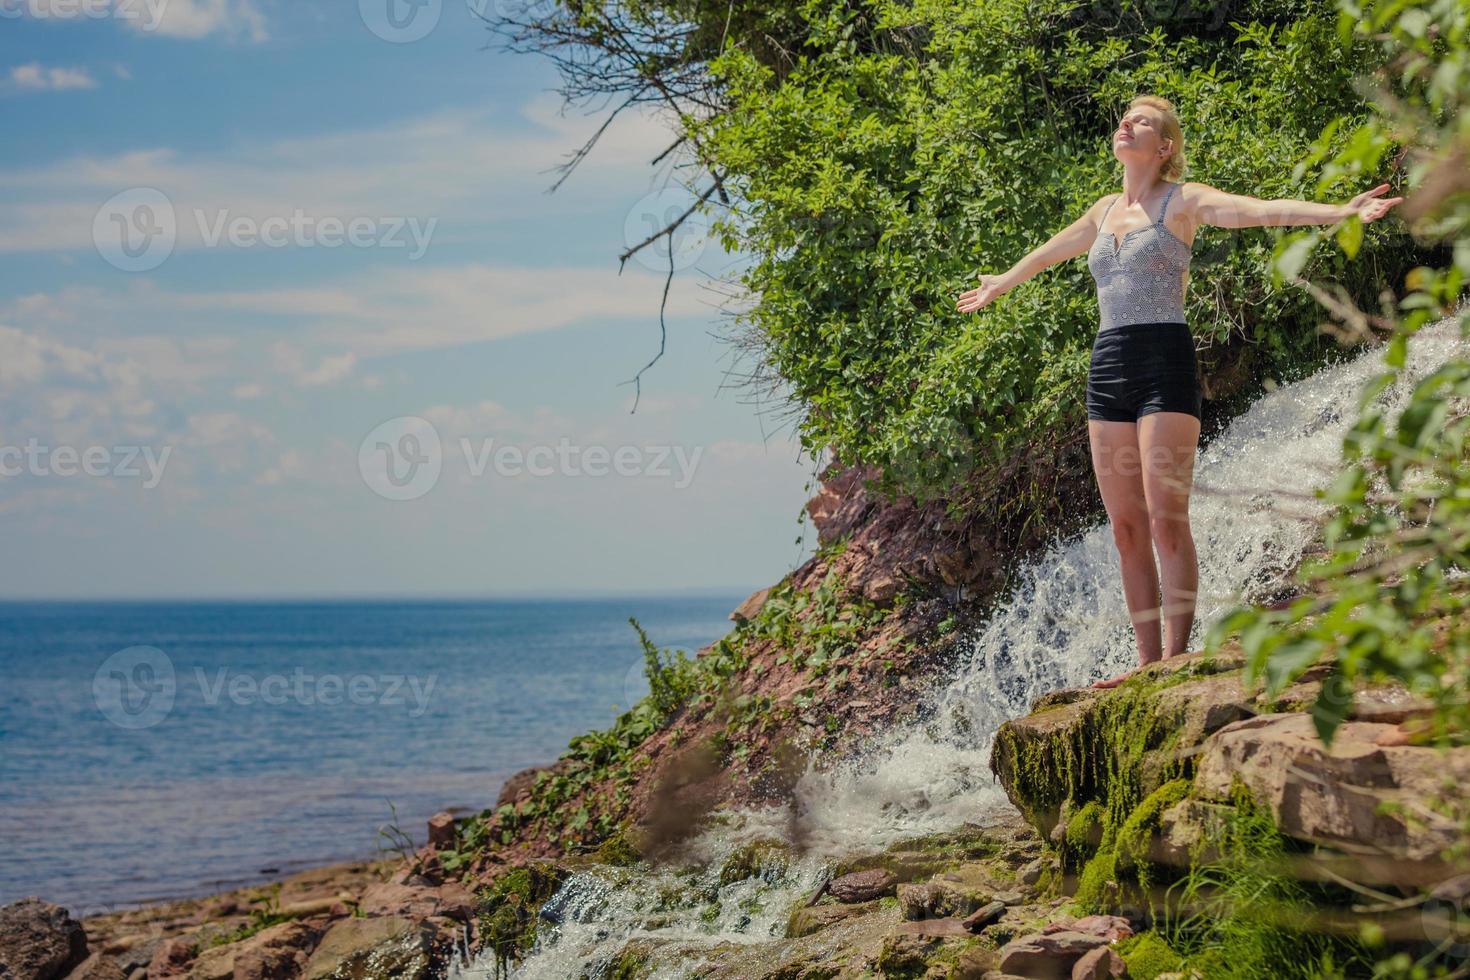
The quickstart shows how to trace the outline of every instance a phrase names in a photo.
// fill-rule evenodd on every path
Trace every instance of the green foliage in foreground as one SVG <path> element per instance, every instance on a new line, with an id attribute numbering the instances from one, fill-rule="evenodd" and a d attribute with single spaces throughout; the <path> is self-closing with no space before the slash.
<path id="1" fill-rule="evenodd" d="M 1353 135 L 1327 172 L 1372 172 L 1398 132 L 1417 153 L 1410 182 L 1419 187 L 1425 232 L 1443 236 L 1453 244 L 1453 265 L 1416 268 L 1396 309 L 1384 311 L 1393 328 L 1385 354 L 1386 369 L 1362 392 L 1359 416 L 1344 441 L 1342 473 L 1318 495 L 1330 504 L 1325 558 L 1304 562 L 1297 575 L 1308 594 L 1283 611 L 1238 608 L 1218 622 L 1206 639 L 1211 651 L 1237 633 L 1248 656 L 1248 684 L 1261 677 L 1274 695 L 1323 657 L 1333 665 L 1313 710 L 1319 734 L 1328 743 L 1350 710 L 1358 681 L 1393 678 L 1437 704 L 1435 733 L 1441 742 L 1463 741 L 1470 731 L 1470 707 L 1465 696 L 1470 675 L 1470 592 L 1462 578 L 1470 569 L 1470 466 L 1465 439 L 1470 432 L 1470 359 L 1457 355 L 1414 385 L 1406 405 L 1390 417 L 1379 396 L 1402 376 L 1412 338 L 1423 326 L 1453 313 L 1463 334 L 1470 326 L 1470 306 L 1463 303 L 1463 285 L 1470 274 L 1470 183 L 1464 175 L 1470 153 L 1470 5 L 1454 0 L 1409 0 L 1356 7 L 1351 0 L 1341 0 L 1343 32 L 1381 35 L 1397 66 L 1391 115 L 1373 119 Z M 1298 275 L 1294 244 L 1284 252 L 1281 274 Z M 1337 241 L 1350 255 L 1359 245 L 1355 234 L 1342 234 Z"/>
<path id="2" fill-rule="evenodd" d="M 1372 172 L 1395 141 L 1411 150 L 1410 197 L 1403 206 L 1422 234 L 1449 244 L 1453 260 L 1443 267 L 1417 267 L 1405 282 L 1407 292 L 1378 318 L 1390 327 L 1384 370 L 1362 393 L 1358 416 L 1342 444 L 1342 471 L 1318 496 L 1329 504 L 1325 557 L 1304 562 L 1297 575 L 1307 594 L 1284 610 L 1236 609 L 1210 630 L 1205 647 L 1214 650 L 1237 634 L 1247 657 L 1248 683 L 1262 677 L 1273 696 L 1321 660 L 1332 668 L 1312 709 L 1318 732 L 1327 744 L 1351 710 L 1355 689 L 1364 681 L 1395 679 L 1434 703 L 1433 723 L 1423 731 L 1441 746 L 1465 742 L 1470 732 L 1470 615 L 1470 587 L 1470 468 L 1466 440 L 1470 417 L 1470 358 L 1458 354 L 1414 384 L 1403 407 L 1390 414 L 1381 398 L 1390 385 L 1401 381 L 1416 332 L 1449 315 L 1462 336 L 1470 329 L 1470 304 L 1465 303 L 1464 284 L 1470 276 L 1470 7 L 1461 0 L 1394 0 L 1387 2 L 1340 0 L 1340 31 L 1378 38 L 1392 67 L 1375 98 L 1382 112 L 1358 130 L 1324 173 Z M 1414 978 L 1465 975 L 1465 962 L 1452 930 L 1446 939 L 1412 952 L 1400 949 L 1373 965 L 1372 977 Z M 1463 823 L 1462 844 L 1441 856 L 1464 867 L 1470 824 L 1463 787 L 1449 779 L 1441 794 L 1418 802 Z M 1315 292 L 1345 325 L 1360 330 L 1369 318 L 1323 291 Z M 1299 276 L 1298 247 L 1288 242 L 1275 271 L 1286 277 Z M 1336 241 L 1351 256 L 1360 245 L 1355 229 L 1346 227 Z M 1252 882 L 1236 870 L 1221 879 L 1237 892 Z M 1422 901 L 1426 924 L 1433 901 L 1421 894 L 1408 902 Z"/>
<path id="3" fill-rule="evenodd" d="M 1343 201 L 1372 185 L 1377 173 L 1292 167 L 1320 144 L 1335 151 L 1368 111 L 1350 83 L 1378 52 L 1361 36 L 1338 37 L 1329 0 L 1262 0 L 1231 15 L 1187 4 L 1107 10 L 1072 0 L 879 0 L 872 2 L 800 5 L 807 40 L 782 74 L 733 42 L 711 65 L 730 106 L 689 126 L 736 202 L 714 225 L 726 248 L 755 256 L 742 278 L 754 305 L 736 318 L 765 378 L 785 390 L 799 411 L 802 446 L 882 469 L 882 484 L 925 497 L 977 472 L 1004 479 L 1016 454 L 1044 452 L 1084 425 L 1083 389 L 1097 313 L 1094 287 L 1083 256 L 1052 267 L 975 314 L 957 314 L 954 300 L 984 273 L 1001 273 L 1121 184 L 1109 137 L 1128 99 L 1144 91 L 1165 95 L 1178 104 L 1186 128 L 1188 178 L 1251 196 Z M 1316 331 L 1316 306 L 1302 290 L 1275 290 L 1263 272 L 1284 230 L 1203 228 L 1197 240 L 1185 310 L 1196 335 L 1250 348 L 1245 398 L 1266 378 L 1281 380 L 1305 374 L 1337 349 Z M 1379 274 L 1398 278 L 1420 249 L 1385 220 L 1357 230 L 1376 275 L 1334 250 L 1304 250 L 1314 271 L 1350 283 L 1353 295 L 1372 297 Z M 1037 502 L 1023 487 L 1002 502 L 1012 518 Z"/>
<path id="4" fill-rule="evenodd" d="M 1297 848 L 1279 833 L 1268 811 L 1255 805 L 1248 789 L 1238 782 L 1232 785 L 1230 814 L 1220 834 L 1209 842 L 1216 853 L 1208 860 L 1196 860 L 1187 874 L 1168 888 L 1166 904 L 1169 910 L 1161 929 L 1171 949 L 1179 952 L 1191 968 L 1208 977 L 1228 976 L 1242 980 L 1280 980 L 1371 975 L 1372 963 L 1370 943 L 1357 934 L 1340 935 L 1319 926 L 1322 910 L 1342 898 L 1341 889 L 1300 881 L 1290 876 L 1285 859 Z"/>

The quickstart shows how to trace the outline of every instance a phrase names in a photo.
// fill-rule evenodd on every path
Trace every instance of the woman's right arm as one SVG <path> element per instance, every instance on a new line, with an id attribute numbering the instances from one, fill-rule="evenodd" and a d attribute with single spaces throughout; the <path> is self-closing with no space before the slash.
<path id="1" fill-rule="evenodd" d="M 980 309 L 1004 293 L 1028 280 L 1050 266 L 1088 252 L 1097 236 L 1102 215 L 1109 197 L 1104 197 L 1095 202 L 1083 215 L 1024 256 L 1002 275 L 980 275 L 981 285 L 962 294 L 956 304 L 957 311 L 967 313 Z"/>

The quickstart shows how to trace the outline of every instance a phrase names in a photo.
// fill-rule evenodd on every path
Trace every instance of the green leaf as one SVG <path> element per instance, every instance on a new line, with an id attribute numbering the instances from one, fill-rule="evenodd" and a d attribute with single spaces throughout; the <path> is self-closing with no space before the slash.
<path id="1" fill-rule="evenodd" d="M 1336 232 L 1335 239 L 1349 259 L 1355 258 L 1360 250 L 1363 238 L 1363 222 L 1356 216 L 1350 216 Z"/>
<path id="2" fill-rule="evenodd" d="M 1352 683 L 1338 671 L 1333 671 L 1323 678 L 1319 694 L 1312 707 L 1311 714 L 1318 736 L 1326 746 L 1330 747 L 1336 731 L 1349 715 L 1353 704 L 1354 695 Z"/>

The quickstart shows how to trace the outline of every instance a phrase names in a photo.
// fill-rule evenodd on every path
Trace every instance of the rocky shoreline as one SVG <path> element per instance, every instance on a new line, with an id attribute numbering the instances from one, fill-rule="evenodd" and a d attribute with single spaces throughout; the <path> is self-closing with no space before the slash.
<path id="1" fill-rule="evenodd" d="M 820 977 L 1033 978 L 1233 976 L 1187 964 L 1158 931 L 1157 904 L 1163 884 L 1224 856 L 1242 805 L 1267 814 L 1282 837 L 1295 844 L 1288 873 L 1300 880 L 1442 899 L 1467 880 L 1462 866 L 1442 859 L 1464 831 L 1451 814 L 1421 820 L 1383 803 L 1424 803 L 1437 788 L 1470 780 L 1470 747 L 1442 750 L 1411 744 L 1425 706 L 1399 688 L 1364 689 L 1331 751 L 1316 742 L 1309 713 L 1321 672 L 1309 673 L 1271 703 L 1243 689 L 1239 654 L 1192 654 L 1151 666 L 1115 690 L 1067 689 L 1037 699 L 1028 715 L 1005 724 L 993 745 L 992 768 L 1017 810 L 999 821 L 903 842 L 841 867 L 807 899 L 792 906 L 783 938 L 728 946 L 713 977 Z M 539 903 L 587 859 L 530 859 L 521 865 L 519 900 L 509 901 L 505 873 L 483 882 L 443 869 L 457 842 L 457 822 L 443 813 L 429 823 L 430 843 L 410 858 L 340 864 L 300 873 L 278 884 L 72 921 L 62 909 L 27 900 L 0 911 L 0 976 L 32 978 L 251 980 L 443 976 L 451 959 L 504 935 L 507 914 L 536 922 Z M 1392 914 L 1318 904 L 1312 911 L 1329 937 L 1355 936 L 1371 924 L 1385 944 L 1429 941 L 1423 907 L 1403 902 Z M 680 940 L 630 939 L 614 976 L 638 978 L 677 949 Z M 774 840 L 763 844 L 759 862 L 743 852 L 728 857 L 720 879 L 762 873 L 794 856 Z M 525 792 L 532 770 L 505 794 Z"/>

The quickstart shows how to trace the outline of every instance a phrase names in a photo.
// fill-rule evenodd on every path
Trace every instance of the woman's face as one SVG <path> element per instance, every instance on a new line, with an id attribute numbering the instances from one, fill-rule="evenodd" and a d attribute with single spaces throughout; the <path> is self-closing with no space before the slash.
<path id="1" fill-rule="evenodd" d="M 1116 158 L 1125 163 L 1131 160 L 1142 164 L 1156 159 L 1161 162 L 1167 158 L 1170 141 L 1164 136 L 1162 119 L 1157 110 L 1147 106 L 1140 106 L 1125 113 L 1114 132 L 1113 139 L 1113 151 Z M 1161 155 L 1161 149 L 1167 151 Z"/>

